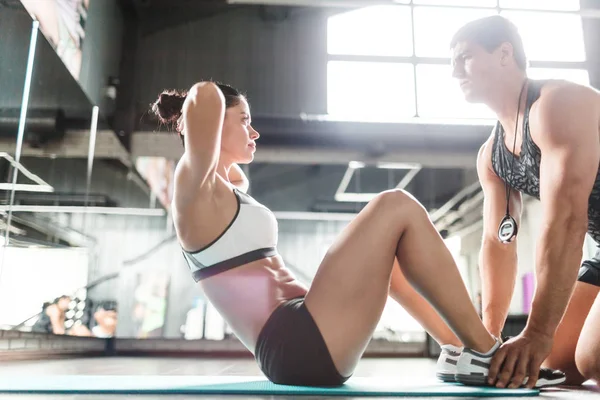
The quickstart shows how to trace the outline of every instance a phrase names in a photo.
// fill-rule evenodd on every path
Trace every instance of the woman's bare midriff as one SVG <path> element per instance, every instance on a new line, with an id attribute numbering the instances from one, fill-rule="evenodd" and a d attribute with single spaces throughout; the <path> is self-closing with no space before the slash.
<path id="1" fill-rule="evenodd" d="M 271 314 L 278 306 L 287 300 L 305 295 L 307 290 L 293 275 L 285 266 L 281 257 L 277 256 L 255 261 L 200 281 L 200 285 L 208 299 L 215 307 L 244 345 L 253 353 L 260 331 Z"/>

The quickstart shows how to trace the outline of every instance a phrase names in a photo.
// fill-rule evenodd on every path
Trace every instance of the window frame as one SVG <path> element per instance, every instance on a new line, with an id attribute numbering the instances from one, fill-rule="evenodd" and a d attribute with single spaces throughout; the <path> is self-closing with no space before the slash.
<path id="1" fill-rule="evenodd" d="M 512 8 L 500 7 L 500 0 L 496 0 L 496 7 L 484 6 L 479 7 L 467 6 L 423 4 L 412 1 L 408 4 L 394 4 L 393 7 L 406 7 L 410 8 L 412 32 L 412 55 L 408 56 L 355 55 L 349 54 L 330 54 L 327 47 L 327 59 L 326 68 L 328 72 L 330 61 L 358 61 L 376 63 L 412 64 L 413 74 L 414 102 L 415 115 L 411 118 L 420 121 L 443 120 L 447 117 L 421 117 L 419 111 L 422 101 L 419 97 L 419 92 L 417 70 L 417 65 L 450 65 L 450 57 L 424 57 L 416 55 L 415 20 L 414 9 L 427 7 L 440 9 L 449 8 L 476 9 L 486 11 L 493 9 L 499 14 L 506 11 L 531 12 L 537 14 L 557 13 L 564 14 L 575 14 L 580 16 L 580 10 L 574 11 L 563 11 L 540 9 Z M 528 60 L 528 68 L 587 70 L 590 79 L 590 69 L 587 61 L 588 57 L 587 52 L 582 61 L 554 61 Z M 327 115 L 331 116 L 329 112 L 329 86 L 327 85 L 326 93 Z M 467 117 L 468 120 L 477 121 L 480 117 Z M 329 33 L 328 29 L 326 41 L 328 41 Z M 333 120 L 337 117 L 333 115 Z"/>

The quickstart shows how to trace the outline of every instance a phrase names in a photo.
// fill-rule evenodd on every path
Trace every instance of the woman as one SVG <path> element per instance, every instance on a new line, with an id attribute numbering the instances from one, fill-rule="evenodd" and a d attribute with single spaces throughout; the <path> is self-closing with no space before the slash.
<path id="1" fill-rule="evenodd" d="M 54 300 L 52 303 L 44 303 L 42 312 L 41 312 L 39 317 L 32 327 L 33 332 L 61 334 L 65 334 L 65 314 L 69 307 L 71 300 L 70 296 L 62 295 Z"/>
<path id="2" fill-rule="evenodd" d="M 248 183 L 238 164 L 251 163 L 259 133 L 252 128 L 249 106 L 244 96 L 229 86 L 205 81 L 192 86 L 188 93 L 163 92 L 152 109 L 164 123 L 176 122 L 185 150 L 175 172 L 172 208 L 176 231 L 193 277 L 242 342 L 254 355 L 262 371 L 272 382 L 284 384 L 330 386 L 340 385 L 350 377 L 370 340 L 379 320 L 389 293 L 415 315 L 440 343 L 462 345 L 488 357 L 499 347 L 499 341 L 486 331 L 470 299 L 452 257 L 422 206 L 408 193 L 398 190 L 385 191 L 370 202 L 344 230 L 323 259 L 310 288 L 303 287 L 285 266 L 277 251 L 277 222 L 272 212 L 245 193 Z M 433 305 L 434 309 L 412 289 L 408 290 L 403 276 Z M 435 310 L 448 322 L 449 330 Z"/>

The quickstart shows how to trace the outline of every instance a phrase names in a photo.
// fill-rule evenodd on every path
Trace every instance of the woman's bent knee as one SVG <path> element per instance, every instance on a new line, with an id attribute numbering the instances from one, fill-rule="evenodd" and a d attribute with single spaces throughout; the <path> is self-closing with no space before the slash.
<path id="1" fill-rule="evenodd" d="M 397 189 L 391 189 L 378 194 L 372 201 L 375 205 L 383 211 L 393 213 L 401 213 L 405 215 L 418 216 L 427 216 L 427 211 L 417 199 L 409 193 L 403 190 Z"/>

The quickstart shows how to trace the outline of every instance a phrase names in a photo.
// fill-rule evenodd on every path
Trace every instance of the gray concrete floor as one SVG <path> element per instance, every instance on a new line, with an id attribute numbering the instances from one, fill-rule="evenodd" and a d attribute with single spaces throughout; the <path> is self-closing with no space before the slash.
<path id="1" fill-rule="evenodd" d="M 185 375 L 258 376 L 263 375 L 251 358 L 237 359 L 217 358 L 203 359 L 179 358 L 153 358 L 149 357 L 131 358 L 115 357 L 113 358 L 98 358 L 0 362 L 0 378 L 8 374 L 15 375 L 69 374 L 76 375 Z M 435 360 L 414 358 L 393 359 L 380 359 L 368 358 L 362 360 L 354 375 L 358 377 L 374 376 L 427 381 L 435 375 Z M 60 399 L 71 400 L 118 400 L 128 398 L 136 400 L 166 399 L 167 395 L 78 395 L 0 394 L 2 400 L 56 400 Z M 585 388 L 557 388 L 543 391 L 541 397 L 545 399 L 568 400 L 572 399 L 585 400 L 600 399 L 600 389 L 594 385 L 585 385 Z M 179 400 L 195 399 L 199 398 L 208 399 L 242 398 L 263 399 L 312 399 L 321 397 L 291 396 L 209 396 L 187 395 L 168 395 Z M 427 399 L 440 399 L 440 397 L 430 397 Z"/>

